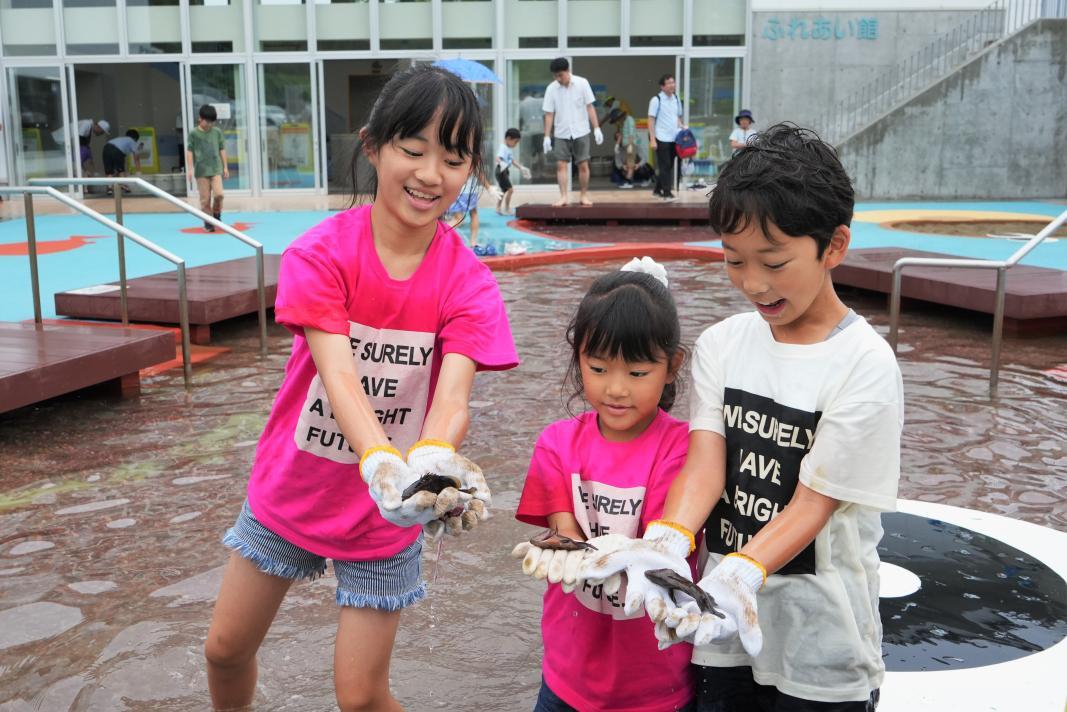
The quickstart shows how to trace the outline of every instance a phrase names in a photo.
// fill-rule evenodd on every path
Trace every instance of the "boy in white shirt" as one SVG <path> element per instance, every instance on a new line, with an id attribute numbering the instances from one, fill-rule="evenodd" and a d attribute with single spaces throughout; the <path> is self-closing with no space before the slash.
<path id="1" fill-rule="evenodd" d="M 521 132 L 513 127 L 506 130 L 504 140 L 498 150 L 495 165 L 495 174 L 499 188 L 502 194 L 496 201 L 496 212 L 502 215 L 510 213 L 510 202 L 513 191 L 509 169 L 513 166 L 519 170 L 524 180 L 529 180 L 531 176 L 530 171 L 515 159 L 514 150 L 521 140 Z"/>
<path id="2" fill-rule="evenodd" d="M 831 270 L 843 261 L 849 246 L 854 197 L 851 183 L 833 149 L 808 130 L 781 123 L 756 136 L 727 163 L 710 198 L 710 224 L 722 237 L 728 277 L 757 310 L 728 318 L 704 331 L 694 348 L 689 450 L 686 462 L 668 494 L 662 521 L 648 525 L 643 540 L 629 542 L 612 553 L 589 557 L 580 575 L 595 581 L 625 570 L 628 584 L 627 607 L 645 605 L 663 647 L 685 639 L 694 643 L 699 712 L 795 711 L 873 712 L 883 678 L 877 546 L 882 536 L 880 513 L 896 508 L 903 401 L 901 375 L 891 349 L 872 327 L 840 300 L 832 285 Z M 724 617 L 701 612 L 692 601 L 677 607 L 664 589 L 646 583 L 644 571 L 682 564 L 701 528 L 708 557 L 699 586 L 713 596 Z"/>

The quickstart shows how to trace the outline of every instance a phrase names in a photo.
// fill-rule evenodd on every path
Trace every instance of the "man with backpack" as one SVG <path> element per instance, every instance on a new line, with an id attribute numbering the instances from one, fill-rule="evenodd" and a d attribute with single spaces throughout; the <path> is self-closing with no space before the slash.
<path id="1" fill-rule="evenodd" d="M 683 112 L 681 102 L 676 93 L 676 81 L 674 75 L 667 73 L 659 79 L 660 92 L 650 100 L 648 112 L 649 142 L 650 150 L 655 152 L 657 173 L 656 185 L 653 194 L 668 201 L 676 199 L 672 192 L 675 169 L 675 137 L 683 126 Z"/>

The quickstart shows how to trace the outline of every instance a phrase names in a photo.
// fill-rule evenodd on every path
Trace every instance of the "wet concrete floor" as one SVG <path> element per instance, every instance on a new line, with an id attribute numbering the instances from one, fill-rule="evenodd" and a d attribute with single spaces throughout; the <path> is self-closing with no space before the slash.
<path id="1" fill-rule="evenodd" d="M 217 340 L 234 351 L 196 370 L 194 390 L 185 392 L 179 370 L 151 378 L 138 400 L 67 397 L 0 417 L 0 712 L 39 710 L 203 710 L 209 708 L 201 647 L 227 553 L 218 541 L 239 510 L 254 449 L 288 355 L 289 338 L 284 328 L 271 328 L 271 356 L 260 360 L 254 320 L 220 327 Z M 512 372 L 479 375 L 472 403 L 474 420 L 464 451 L 487 470 L 494 492 L 495 516 L 478 531 L 426 552 L 423 575 L 431 582 L 430 598 L 404 613 L 393 661 L 391 686 L 408 710 L 477 709 L 489 712 L 531 709 L 539 681 L 541 584 L 524 578 L 507 552 L 535 531 L 512 518 L 533 442 L 543 426 L 562 416 L 561 387 L 565 323 L 591 278 L 616 265 L 558 265 L 498 274 L 524 364 Z M 988 400 L 989 319 L 907 308 L 900 356 L 907 402 L 900 496 L 985 510 L 1058 529 L 1067 529 L 1067 384 L 1042 372 L 1067 360 L 1067 336 L 1006 341 L 999 399 Z M 261 650 L 258 704 L 264 710 L 332 710 L 331 669 L 336 613 L 332 577 L 293 586 Z M 668 262 L 688 344 L 710 323 L 747 307 L 716 264 Z M 886 332 L 884 298 L 848 293 L 845 300 Z M 688 400 L 683 397 L 675 412 L 685 418 Z"/>

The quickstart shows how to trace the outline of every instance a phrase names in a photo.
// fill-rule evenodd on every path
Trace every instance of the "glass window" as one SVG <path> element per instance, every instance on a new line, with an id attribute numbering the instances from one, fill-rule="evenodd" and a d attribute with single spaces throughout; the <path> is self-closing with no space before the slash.
<path id="1" fill-rule="evenodd" d="M 730 157 L 729 136 L 734 127 L 734 119 L 740 107 L 742 87 L 742 60 L 738 58 L 692 58 L 690 62 L 690 118 L 689 125 L 698 142 L 698 154 L 691 160 L 692 174 L 687 179 L 694 183 L 697 179 L 707 180 L 716 175 L 719 165 Z"/>
<path id="2" fill-rule="evenodd" d="M 693 2 L 693 46 L 741 46 L 745 44 L 746 0 L 718 0 L 714 2 Z"/>
<path id="3" fill-rule="evenodd" d="M 190 65 L 190 113 L 194 126 L 189 130 L 194 130 L 199 121 L 198 113 L 201 106 L 209 104 L 215 108 L 217 117 L 215 125 L 222 131 L 230 177 L 224 180 L 225 189 L 249 190 L 249 147 L 243 65 L 224 64 L 220 65 Z M 184 143 L 180 150 L 184 164 Z M 179 139 L 185 142 L 187 131 Z M 186 165 L 186 170 L 191 172 L 191 168 Z"/>
<path id="4" fill-rule="evenodd" d="M 0 25 L 3 29 L 3 53 L 7 56 L 53 56 L 57 54 L 52 0 L 0 0 Z"/>
<path id="5" fill-rule="evenodd" d="M 259 65 L 259 115 L 262 175 L 264 189 L 295 189 L 315 187 L 315 161 L 314 150 L 317 121 L 313 121 L 310 65 L 306 63 L 281 63 Z"/>
<path id="6" fill-rule="evenodd" d="M 245 52 L 244 35 L 245 22 L 243 15 L 243 3 L 239 0 L 189 0 L 191 48 L 193 53 L 222 53 Z"/>
<path id="7" fill-rule="evenodd" d="M 495 24 L 495 9 L 493 0 L 443 0 L 442 7 L 443 49 L 492 49 L 493 39 Z"/>
<path id="8" fill-rule="evenodd" d="M 587 47 L 620 47 L 621 8 L 619 0 L 569 0 L 567 4 L 567 13 L 568 47 L 582 48 Z"/>
<path id="9" fill-rule="evenodd" d="M 682 0 L 631 0 L 630 11 L 630 46 L 635 47 L 680 47 L 683 43 L 683 21 L 684 9 Z"/>
<path id="10" fill-rule="evenodd" d="M 370 49 L 370 20 L 368 0 L 315 0 L 317 49 L 323 51 L 365 51 Z"/>
<path id="11" fill-rule="evenodd" d="M 180 9 L 178 0 L 126 0 L 129 48 L 130 54 L 181 53 L 181 41 Z"/>
<path id="12" fill-rule="evenodd" d="M 303 0 L 257 0 L 254 6 L 255 20 L 256 50 L 261 51 L 304 51 L 308 50 L 306 9 Z"/>
<path id="13" fill-rule="evenodd" d="M 433 48 L 433 26 L 432 5 L 430 0 L 380 0 L 379 7 L 380 31 L 380 50 L 408 50 Z"/>
<path id="14" fill-rule="evenodd" d="M 76 55 L 119 54 L 119 29 L 118 14 L 115 0 L 63 0 L 63 13 L 64 31 L 67 53 Z"/>
<path id="15" fill-rule="evenodd" d="M 525 182 L 541 184 L 556 184 L 556 166 L 554 161 L 547 160 L 542 150 L 544 134 L 544 115 L 542 109 L 545 89 L 553 80 L 549 67 L 550 59 L 533 59 L 529 60 L 512 60 L 508 62 L 507 103 L 507 125 L 501 129 L 516 127 L 522 132 L 518 149 L 518 159 L 520 164 L 529 168 L 532 174 L 530 181 L 524 181 L 517 171 L 512 172 L 512 182 L 516 185 Z"/>
<path id="16" fill-rule="evenodd" d="M 500 0 L 505 2 L 505 20 L 506 46 L 510 48 L 557 48 L 559 43 L 558 3 L 554 0 Z"/>
<path id="17" fill-rule="evenodd" d="M 66 149 L 70 140 L 63 116 L 61 67 L 17 67 L 10 70 L 11 109 L 13 121 L 18 121 L 19 131 L 12 131 L 12 138 L 21 142 L 15 152 L 15 183 L 24 183 L 27 179 L 41 177 L 65 177 L 69 175 L 71 153 Z"/>

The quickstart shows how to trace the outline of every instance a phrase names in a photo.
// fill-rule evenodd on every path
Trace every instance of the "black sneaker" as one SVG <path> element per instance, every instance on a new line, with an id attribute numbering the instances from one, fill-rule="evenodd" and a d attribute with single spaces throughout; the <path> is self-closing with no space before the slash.
<path id="1" fill-rule="evenodd" d="M 216 230 L 215 229 L 214 225 L 209 222 L 205 221 L 204 224 L 204 228 L 206 232 L 213 232 Z"/>

